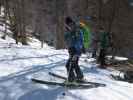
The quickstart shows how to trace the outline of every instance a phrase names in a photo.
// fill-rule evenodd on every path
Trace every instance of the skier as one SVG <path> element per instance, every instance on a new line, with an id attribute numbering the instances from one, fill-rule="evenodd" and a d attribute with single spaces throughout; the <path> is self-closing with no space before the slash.
<path id="1" fill-rule="evenodd" d="M 80 27 L 83 33 L 83 39 L 84 43 L 83 41 L 84 45 L 84 48 L 87 49 L 90 47 L 90 41 L 91 33 L 89 28 L 88 25 L 87 26 L 84 22 L 80 21 Z"/>
<path id="2" fill-rule="evenodd" d="M 71 17 L 66 17 L 65 22 L 66 31 L 64 35 L 65 41 L 69 54 L 69 58 L 66 64 L 66 67 L 68 75 L 68 81 L 71 82 L 75 81 L 79 81 L 83 80 L 83 74 L 78 64 L 79 58 L 81 55 L 83 47 L 83 35 L 82 31 L 81 31 L 79 26 L 77 25 L 76 24 L 72 19 Z"/>
<path id="3" fill-rule="evenodd" d="M 96 34 L 94 31 L 93 33 L 89 24 L 82 20 L 80 20 L 80 27 L 83 33 L 83 38 L 84 50 L 83 48 L 84 52 L 82 53 L 86 53 L 89 59 L 90 57 L 95 58 L 96 56 L 97 44 L 96 46 L 97 43 L 96 42 L 97 36 L 96 38 Z"/>
<path id="4" fill-rule="evenodd" d="M 109 34 L 103 30 L 105 29 L 101 27 L 99 31 L 100 31 L 100 42 L 99 40 L 100 44 L 100 51 L 98 59 L 98 61 L 100 64 L 99 68 L 101 68 L 105 69 L 107 66 L 105 65 L 107 65 L 105 61 L 105 58 L 107 54 L 107 49 L 109 46 Z"/>

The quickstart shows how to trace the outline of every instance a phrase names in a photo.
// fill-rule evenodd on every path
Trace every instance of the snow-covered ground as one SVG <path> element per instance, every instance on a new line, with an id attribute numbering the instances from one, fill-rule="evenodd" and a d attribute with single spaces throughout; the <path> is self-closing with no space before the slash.
<path id="1" fill-rule="evenodd" d="M 85 55 L 82 56 L 79 63 L 84 73 L 85 77 L 88 81 L 97 82 L 106 84 L 106 86 L 105 87 L 101 87 L 89 89 L 67 89 L 63 87 L 37 84 L 34 83 L 30 80 L 32 77 L 52 81 L 52 80 L 63 81 L 48 75 L 48 72 L 52 72 L 57 73 L 63 76 L 66 76 L 66 73 L 65 64 L 68 58 L 68 55 L 67 50 L 55 50 L 54 48 L 50 47 L 45 44 L 43 49 L 40 48 L 40 42 L 35 39 L 33 41 L 30 46 L 28 46 L 16 45 L 14 40 L 9 37 L 5 40 L 0 39 L 0 93 L 0 100 L 133 100 L 133 84 L 112 80 L 109 75 L 109 74 L 117 72 L 118 71 L 110 70 L 106 70 L 100 69 L 96 67 L 96 64 L 92 63 L 90 58 L 87 63 L 86 61 L 85 63 Z M 64 97 L 62 94 L 65 90 L 66 94 Z"/>

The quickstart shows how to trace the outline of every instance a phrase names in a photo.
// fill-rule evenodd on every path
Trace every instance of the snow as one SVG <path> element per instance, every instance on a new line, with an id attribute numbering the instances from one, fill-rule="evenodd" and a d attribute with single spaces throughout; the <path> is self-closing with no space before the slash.
<path id="1" fill-rule="evenodd" d="M 5 31 L 5 24 L 3 24 L 1 25 L 1 23 L 0 23 L 0 33 L 3 33 L 4 34 Z M 10 30 L 6 30 L 6 31 L 9 34 L 13 33 Z M 8 29 L 9 27 L 7 26 Z M 0 35 L 2 35 L 0 34 Z"/>
<path id="2" fill-rule="evenodd" d="M 79 63 L 84 73 L 85 77 L 88 81 L 97 82 L 106 84 L 106 86 L 105 87 L 101 87 L 89 89 L 68 89 L 63 87 L 55 86 L 44 85 L 38 84 L 34 84 L 30 79 L 34 77 L 34 78 L 38 78 L 43 80 L 56 81 L 62 82 L 63 80 L 55 78 L 49 75 L 48 72 L 52 72 L 65 76 L 67 75 L 65 67 L 65 64 L 68 58 L 68 55 L 67 50 L 56 50 L 52 47 L 50 47 L 46 44 L 44 44 L 44 48 L 40 48 L 40 42 L 34 38 L 30 44 L 30 46 L 23 46 L 21 45 L 22 44 L 16 45 L 14 40 L 9 37 L 8 36 L 6 40 L 4 40 L 0 39 L 0 93 L 0 100 L 133 100 L 133 84 L 125 82 L 117 81 L 113 80 L 109 75 L 112 73 L 118 73 L 118 71 L 111 70 L 107 69 L 107 70 L 97 68 L 95 63 L 91 63 L 96 59 L 89 58 L 86 63 L 86 60 L 85 62 L 86 56 L 87 55 L 82 55 L 82 56 Z M 67 95 L 62 95 L 63 92 L 67 93 L 65 94 Z"/>
<path id="3" fill-rule="evenodd" d="M 129 59 L 124 57 L 119 57 L 117 56 L 115 57 L 114 58 L 114 59 L 120 61 L 125 61 Z M 108 56 L 108 58 L 111 58 L 113 56 Z"/>
<path id="4" fill-rule="evenodd" d="M 0 17 L 3 17 L 4 15 L 4 7 L 1 7 L 0 11 L 1 9 L 0 13 L 1 11 Z"/>

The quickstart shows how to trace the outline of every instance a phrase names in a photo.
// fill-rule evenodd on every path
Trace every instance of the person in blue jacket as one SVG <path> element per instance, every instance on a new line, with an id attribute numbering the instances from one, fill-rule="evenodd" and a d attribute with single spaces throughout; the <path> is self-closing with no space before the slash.
<path id="1" fill-rule="evenodd" d="M 66 64 L 66 67 L 68 75 L 68 81 L 71 82 L 77 80 L 75 81 L 79 81 L 83 79 L 83 74 L 78 64 L 79 58 L 81 55 L 83 47 L 83 35 L 82 31 L 81 31 L 79 26 L 77 25 L 76 24 L 72 19 L 71 17 L 66 17 L 65 22 L 65 28 L 66 30 L 64 35 L 66 47 L 67 47 L 69 54 L 69 58 Z"/>

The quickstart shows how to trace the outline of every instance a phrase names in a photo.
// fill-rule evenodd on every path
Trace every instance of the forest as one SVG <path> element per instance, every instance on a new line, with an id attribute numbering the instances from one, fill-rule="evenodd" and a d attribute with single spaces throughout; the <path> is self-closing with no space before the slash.
<path id="1" fill-rule="evenodd" d="M 63 37 L 64 27 L 64 19 L 66 16 L 70 16 L 77 20 L 77 21 L 81 19 L 86 21 L 86 22 L 90 24 L 91 28 L 91 32 L 98 33 L 98 27 L 102 27 L 101 26 L 105 27 L 106 32 L 109 32 L 112 36 L 113 45 L 116 50 L 116 53 L 120 55 L 122 54 L 131 58 L 132 58 L 133 53 L 133 49 L 132 45 L 133 41 L 133 27 L 132 29 L 133 23 L 132 19 L 133 17 L 133 13 L 132 0 L 79 0 L 67 0 L 1 0 L 0 3 L 0 7 L 1 11 L 3 9 L 5 13 L 4 12 L 4 17 L 1 17 L 1 22 L 5 22 L 5 27 L 9 28 L 13 32 L 12 36 L 16 39 L 16 43 L 21 40 L 23 41 L 21 41 L 25 46 L 27 39 L 26 41 L 26 37 L 31 36 L 35 36 L 40 40 L 42 41 L 42 45 L 43 47 L 43 42 L 47 42 L 49 44 L 54 46 L 58 49 L 64 48 L 64 41 Z M 5 33 L 3 37 L 4 39 L 7 34 L 8 34 L 5 29 Z M 86 20 L 87 16 L 91 18 L 91 20 Z"/>
<path id="2" fill-rule="evenodd" d="M 0 0 L 0 70 L 0 100 L 133 100 L 133 28 L 133 0 Z"/>

